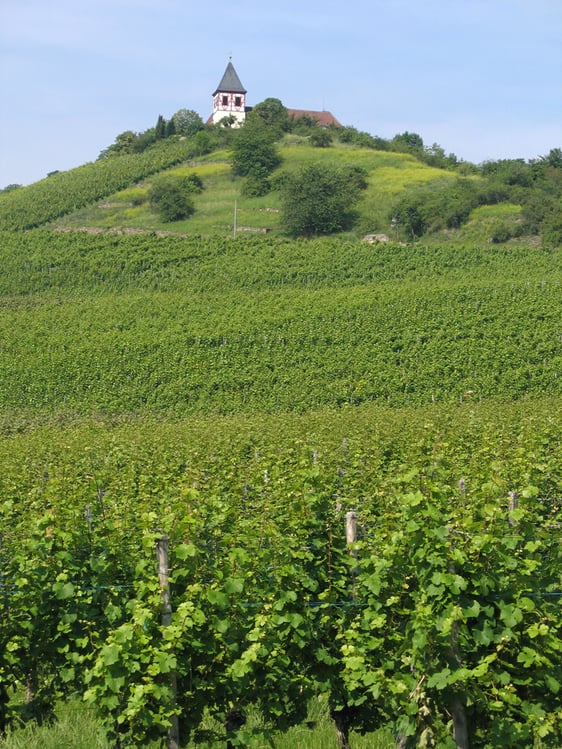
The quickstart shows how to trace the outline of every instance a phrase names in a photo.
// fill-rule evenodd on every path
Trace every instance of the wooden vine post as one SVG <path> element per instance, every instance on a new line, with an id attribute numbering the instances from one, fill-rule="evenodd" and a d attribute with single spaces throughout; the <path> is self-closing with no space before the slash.
<path id="1" fill-rule="evenodd" d="M 353 510 L 346 513 L 346 540 L 348 545 L 354 544 L 357 539 L 357 512 Z M 352 548 L 349 553 L 354 557 L 358 556 L 356 550 Z"/>
<path id="2" fill-rule="evenodd" d="M 349 735 L 352 724 L 352 712 L 348 706 L 344 705 L 341 709 L 331 710 L 331 716 L 335 724 L 337 744 L 340 749 L 350 749 Z M 355 510 L 346 512 L 345 521 L 346 542 L 348 547 L 349 554 L 353 559 L 357 559 L 357 551 L 354 546 L 357 540 L 357 523 L 358 515 Z M 350 595 L 351 601 L 355 602 L 357 598 L 356 581 L 357 570 L 353 569 L 351 573 L 352 579 L 352 589 Z"/>
<path id="3" fill-rule="evenodd" d="M 511 527 L 515 526 L 517 522 L 512 513 L 518 508 L 518 492 L 514 491 L 510 491 L 508 494 L 508 502 L 509 500 L 508 509 L 508 522 Z"/>
<path id="4" fill-rule="evenodd" d="M 171 624 L 172 608 L 170 599 L 169 576 L 168 547 L 168 536 L 163 534 L 157 538 L 156 545 L 158 565 L 158 572 L 162 603 L 162 626 L 166 627 Z M 167 745 L 168 749 L 179 749 L 179 723 L 178 716 L 174 714 L 171 718 L 172 723 L 168 731 Z M 175 707 L 177 695 L 177 685 L 176 674 L 173 670 L 170 675 L 170 684 L 172 692 L 172 707 Z"/>
<path id="5" fill-rule="evenodd" d="M 357 524 L 358 514 L 354 509 L 350 511 L 346 512 L 346 541 L 349 548 L 349 554 L 355 559 L 357 559 L 357 551 L 354 545 L 357 540 Z M 356 584 L 357 568 L 352 569 L 353 586 L 351 595 L 353 600 L 357 598 Z"/>

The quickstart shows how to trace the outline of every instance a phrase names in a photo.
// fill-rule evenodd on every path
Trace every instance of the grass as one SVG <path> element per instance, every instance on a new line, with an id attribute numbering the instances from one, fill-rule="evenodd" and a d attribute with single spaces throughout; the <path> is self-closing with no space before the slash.
<path id="1" fill-rule="evenodd" d="M 5 738 L 0 740 L 0 748 L 5 749 L 109 749 L 109 745 L 104 736 L 92 712 L 80 703 L 75 701 L 61 705 L 57 711 L 56 721 L 50 725 L 37 726 L 34 722 L 17 729 L 8 729 Z"/>
<path id="2" fill-rule="evenodd" d="M 79 210 L 57 221 L 56 226 L 71 228 L 97 227 L 108 229 L 116 227 L 127 230 L 164 231 L 201 236 L 230 235 L 233 231 L 235 202 L 237 207 L 237 226 L 240 231 L 265 230 L 277 234 L 283 233 L 280 195 L 276 190 L 257 198 L 243 196 L 244 179 L 232 176 L 229 151 L 222 150 L 169 169 L 164 173 L 172 175 L 199 174 L 206 189 L 194 197 L 195 214 L 187 220 L 170 223 L 162 223 L 148 205 L 148 191 L 152 183 L 159 175 L 106 197 L 103 201 Z M 352 164 L 363 167 L 368 172 L 368 187 L 361 200 L 356 234 L 361 236 L 372 231 L 388 232 L 389 228 L 389 213 L 392 202 L 405 188 L 429 182 L 455 179 L 455 175 L 427 166 L 409 154 L 377 151 L 337 143 L 328 148 L 315 148 L 300 140 L 290 136 L 278 146 L 283 160 L 280 170 L 295 170 L 306 164 L 319 163 L 347 165 Z"/>
<path id="3" fill-rule="evenodd" d="M 58 221 L 56 225 L 73 228 L 90 227 L 133 229 L 152 231 L 172 231 L 179 234 L 202 235 L 230 235 L 233 230 L 235 202 L 237 206 L 237 222 L 242 232 L 247 228 L 275 230 L 279 228 L 279 198 L 275 193 L 259 198 L 245 199 L 241 194 L 242 180 L 232 178 L 230 166 L 227 162 L 211 163 L 200 162 L 169 170 L 167 174 L 180 176 L 195 173 L 203 180 L 205 187 L 202 193 L 194 196 L 195 214 L 188 220 L 171 223 L 161 223 L 156 213 L 152 211 L 148 202 L 148 192 L 153 180 L 146 181 L 139 185 L 116 193 L 99 203 L 77 211 L 62 221 Z"/>
<path id="4" fill-rule="evenodd" d="M 102 729 L 93 712 L 77 701 L 71 701 L 60 705 L 57 711 L 57 720 L 51 725 L 39 726 L 33 723 L 17 729 L 8 731 L 4 739 L 0 739 L 0 749 L 110 749 L 110 744 L 106 741 Z M 309 709 L 309 722 L 292 728 L 286 732 L 273 738 L 273 749 L 336 749 L 337 745 L 336 736 L 333 724 L 329 717 L 325 700 L 318 699 L 312 703 Z M 390 733 L 382 730 L 363 736 L 352 733 L 350 739 L 353 749 L 390 749 L 396 745 Z M 189 748 L 198 746 L 207 749 L 223 749 L 225 741 L 200 741 L 189 743 Z M 203 729 L 220 731 L 220 726 L 209 719 Z M 152 742 L 147 749 L 163 749 L 166 742 Z M 259 724 L 259 714 L 249 714 L 249 723 Z M 266 747 L 271 746 L 264 740 L 260 746 Z"/>

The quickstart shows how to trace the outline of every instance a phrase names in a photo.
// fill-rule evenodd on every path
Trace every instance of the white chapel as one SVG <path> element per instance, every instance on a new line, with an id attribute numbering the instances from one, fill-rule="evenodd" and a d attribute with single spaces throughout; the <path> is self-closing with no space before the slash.
<path id="1" fill-rule="evenodd" d="M 246 113 L 246 96 L 247 92 L 241 82 L 231 61 L 229 61 L 222 78 L 216 89 L 213 93 L 213 111 L 207 123 L 216 124 L 226 117 L 233 117 L 235 121 L 233 124 L 238 127 L 245 121 Z"/>
<path id="2" fill-rule="evenodd" d="M 206 124 L 216 124 L 228 117 L 232 118 L 232 125 L 237 128 L 245 122 L 246 114 L 253 108 L 247 105 L 247 91 L 242 84 L 238 75 L 230 59 L 220 82 L 213 93 L 213 110 Z M 315 110 L 287 109 L 288 116 L 294 120 L 305 117 L 315 122 L 319 127 L 342 126 L 332 113 L 325 110 L 319 111 Z"/>

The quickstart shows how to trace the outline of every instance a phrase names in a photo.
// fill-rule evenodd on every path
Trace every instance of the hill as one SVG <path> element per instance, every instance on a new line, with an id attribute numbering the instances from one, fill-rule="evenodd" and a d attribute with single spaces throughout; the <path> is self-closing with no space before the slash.
<path id="1" fill-rule="evenodd" d="M 191 239 L 171 237 L 66 234 L 39 230 L 2 237 L 3 358 L 1 372 L 1 397 L 5 408 L 52 412 L 108 412 L 151 411 L 170 413 L 307 410 L 313 407 L 375 401 L 395 406 L 458 402 L 467 390 L 477 399 L 559 393 L 560 351 L 559 327 L 560 253 L 514 246 L 504 249 L 406 247 L 390 244 L 375 249 L 366 243 L 325 239 L 298 242 L 255 236 L 237 239 Z"/>
<path id="2" fill-rule="evenodd" d="M 305 239 L 286 236 L 279 190 L 255 198 L 244 193 L 245 180 L 232 174 L 227 142 L 202 153 L 195 140 L 166 139 L 140 154 L 117 155 L 0 196 L 0 577 L 0 730 L 34 719 L 48 723 L 61 700 L 84 700 L 113 745 L 161 746 L 175 721 L 186 746 L 214 740 L 256 747 L 272 736 L 280 748 L 291 725 L 316 749 L 309 729 L 319 711 L 336 726 L 342 746 L 366 732 L 369 747 L 411 742 L 450 746 L 464 730 L 464 746 L 560 746 L 561 551 L 558 543 L 562 485 L 562 249 L 543 236 L 555 227 L 553 214 L 530 211 L 538 197 L 556 202 L 557 165 L 525 165 L 516 185 L 514 163 L 490 173 L 436 168 L 415 155 L 343 142 L 320 148 L 291 133 L 276 145 L 283 157 L 277 173 L 297 173 L 307 163 L 360 167 L 367 176 L 354 227 L 342 234 Z M 185 222 L 161 223 L 149 206 L 148 191 L 161 174 L 200 177 L 204 188 L 193 196 L 196 211 Z M 369 245 L 362 236 L 377 231 L 389 233 L 389 241 Z"/>
<path id="3" fill-rule="evenodd" d="M 281 164 L 274 172 L 274 188 L 255 198 L 247 189 L 247 180 L 232 172 L 232 146 L 239 134 L 215 127 L 212 138 L 204 131 L 183 139 L 176 136 L 152 143 L 140 152 L 116 153 L 74 170 L 55 174 L 31 186 L 0 193 L 0 228 L 12 230 L 33 228 L 51 223 L 58 228 L 105 229 L 129 231 L 166 231 L 194 235 L 229 235 L 234 231 L 234 206 L 238 231 L 267 231 L 282 235 L 285 231 L 282 194 L 277 187 L 281 176 L 314 164 L 327 168 L 353 167 L 365 174 L 365 187 L 356 211 L 352 237 L 380 233 L 409 242 L 424 235 L 438 240 L 440 232 L 448 242 L 465 236 L 471 240 L 500 243 L 516 237 L 535 243 L 544 223 L 543 241 L 547 247 L 560 244 L 560 175 L 562 171 L 557 148 L 546 157 L 527 163 L 517 160 L 490 163 L 477 167 L 446 157 L 436 145 L 427 150 L 407 133 L 388 142 L 344 128 L 335 129 L 336 136 L 320 131 L 328 140 L 313 140 L 319 128 L 309 127 L 310 134 L 287 133 L 276 143 Z M 204 189 L 193 196 L 195 212 L 187 221 L 163 222 L 149 202 L 151 186 L 165 175 L 168 179 L 198 175 Z"/>
<path id="4" fill-rule="evenodd" d="M 175 136 L 152 142 L 137 154 L 108 149 L 98 161 L 0 196 L 0 223 L 5 229 L 2 246 L 5 352 L 2 368 L 2 401 L 7 408 L 26 412 L 121 413 L 143 411 L 174 413 L 307 410 L 314 407 L 377 402 L 392 406 L 458 402 L 466 392 L 476 399 L 558 394 L 559 346 L 556 324 L 560 250 L 522 231 L 532 231 L 530 209 L 548 190 L 554 195 L 560 168 L 555 150 L 539 163 L 498 162 L 477 170 L 424 145 L 408 132 L 388 143 L 345 128 L 322 132 L 312 124 L 284 135 L 271 124 L 248 125 L 250 151 L 277 145 L 280 165 L 263 195 L 247 194 L 247 179 L 232 171 L 232 154 L 240 133 L 216 126 L 182 138 Z M 312 166 L 360 171 L 364 184 L 353 227 L 338 237 L 294 241 L 286 235 L 283 196 L 277 187 L 283 177 Z M 194 179 L 202 188 L 192 195 L 195 211 L 187 220 L 163 222 L 149 201 L 150 189 L 162 179 Z M 358 240 L 367 234 L 386 234 L 387 242 L 374 247 Z M 417 232 L 425 241 L 410 242 Z"/>

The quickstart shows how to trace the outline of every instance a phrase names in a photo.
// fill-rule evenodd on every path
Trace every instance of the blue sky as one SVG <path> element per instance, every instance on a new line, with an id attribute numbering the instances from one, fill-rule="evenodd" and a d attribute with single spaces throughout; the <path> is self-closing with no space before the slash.
<path id="1" fill-rule="evenodd" d="M 180 108 L 194 109 L 205 119 L 211 112 L 212 93 L 221 78 L 230 57 L 248 93 L 249 105 L 276 96 L 289 108 L 329 109 L 342 123 L 387 138 L 406 130 L 419 133 L 427 146 L 436 143 L 459 158 L 477 163 L 494 158 L 534 158 L 562 145 L 562 0 L 285 0 L 281 2 L 245 0 L 48 0 L 0 0 L 0 188 L 12 183 L 27 184 L 42 178 L 50 171 L 68 169 L 92 160 L 124 130 L 142 131 L 154 125 L 160 113 L 167 119 Z"/>

